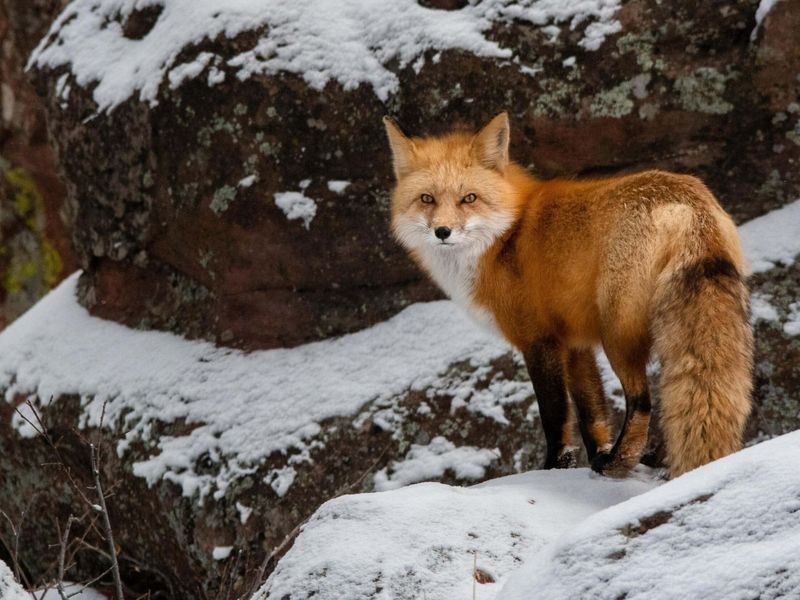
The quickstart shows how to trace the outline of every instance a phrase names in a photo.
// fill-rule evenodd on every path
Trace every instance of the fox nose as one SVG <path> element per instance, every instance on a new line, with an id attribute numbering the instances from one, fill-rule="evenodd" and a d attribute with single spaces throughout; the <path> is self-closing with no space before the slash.
<path id="1" fill-rule="evenodd" d="M 451 229 L 444 226 L 436 227 L 434 232 L 436 237 L 443 241 L 449 237 L 451 233 Z"/>

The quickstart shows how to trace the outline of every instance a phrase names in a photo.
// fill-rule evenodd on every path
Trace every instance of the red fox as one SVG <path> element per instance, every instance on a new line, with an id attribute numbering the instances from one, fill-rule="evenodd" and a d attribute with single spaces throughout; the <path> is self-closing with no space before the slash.
<path id="1" fill-rule="evenodd" d="M 509 159 L 509 123 L 507 113 L 500 113 L 475 135 L 459 132 L 432 138 L 408 138 L 391 118 L 383 118 L 392 152 L 396 185 L 392 194 L 392 230 L 398 241 L 445 292 L 479 322 L 496 330 L 523 354 L 536 396 L 547 444 L 545 468 L 575 466 L 577 458 L 571 411 L 577 409 L 579 428 L 593 470 L 610 476 L 623 478 L 639 460 L 647 440 L 651 406 L 645 369 L 653 351 L 660 361 L 660 421 L 664 435 L 669 476 L 674 477 L 739 449 L 744 426 L 751 408 L 752 332 L 749 322 L 749 294 L 744 280 L 746 267 L 735 225 L 705 185 L 694 177 L 655 170 L 603 179 L 540 181 Z M 594 352 L 601 345 L 621 382 L 626 400 L 626 418 L 615 444 L 611 445 L 607 405 Z"/>

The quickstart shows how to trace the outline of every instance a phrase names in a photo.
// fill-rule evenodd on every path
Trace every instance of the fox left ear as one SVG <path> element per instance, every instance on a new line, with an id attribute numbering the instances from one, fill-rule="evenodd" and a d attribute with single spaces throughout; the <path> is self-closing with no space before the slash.
<path id="1" fill-rule="evenodd" d="M 502 112 L 497 115 L 486 125 L 480 131 L 473 140 L 472 147 L 473 152 L 481 164 L 487 168 L 503 172 L 509 162 L 510 126 L 507 112 Z"/>
<path id="2" fill-rule="evenodd" d="M 395 175 L 398 180 L 409 173 L 413 170 L 413 161 L 414 145 L 413 141 L 406 136 L 392 117 L 384 116 L 383 121 L 392 151 L 393 157 L 393 164 Z"/>

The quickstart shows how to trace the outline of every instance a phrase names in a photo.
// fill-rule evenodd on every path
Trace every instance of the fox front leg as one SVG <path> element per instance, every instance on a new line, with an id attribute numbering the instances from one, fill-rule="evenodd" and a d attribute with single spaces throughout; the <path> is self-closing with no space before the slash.
<path id="1" fill-rule="evenodd" d="M 559 341 L 553 338 L 545 338 L 532 344 L 524 354 L 526 364 L 536 396 L 547 445 L 547 452 L 544 469 L 574 467 L 577 463 L 577 448 L 572 445 L 572 426 L 567 389 L 565 380 L 564 351 Z"/>

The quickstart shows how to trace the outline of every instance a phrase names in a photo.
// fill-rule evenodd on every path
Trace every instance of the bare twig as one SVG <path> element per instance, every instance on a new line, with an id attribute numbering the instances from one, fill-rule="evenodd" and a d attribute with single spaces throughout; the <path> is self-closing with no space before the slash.
<path id="1" fill-rule="evenodd" d="M 154 567 L 141 562 L 129 556 L 121 555 L 120 559 L 134 565 L 143 571 L 149 572 L 158 575 L 169 588 L 169 592 L 168 597 L 175 597 L 174 589 L 170 580 L 164 572 Z M 106 551 L 91 544 L 83 539 L 79 539 L 78 541 L 81 546 L 111 560 L 111 555 Z"/>
<path id="2" fill-rule="evenodd" d="M 27 587 L 30 587 L 30 583 L 27 579 L 27 577 L 24 572 L 20 567 L 18 558 L 19 550 L 19 541 L 21 534 L 21 529 L 25 516 L 25 512 L 24 509 L 20 517 L 20 524 L 18 528 L 9 516 L 5 511 L 0 510 L 0 514 L 8 521 L 14 539 L 13 548 L 9 548 L 3 539 L 3 544 L 8 550 L 12 560 L 15 578 L 19 581 L 23 581 Z"/>
<path id="3" fill-rule="evenodd" d="M 96 448 L 94 444 L 90 444 L 91 454 L 91 463 L 100 510 L 103 520 L 105 539 L 107 540 L 114 579 L 116 588 L 117 600 L 124 600 L 120 573 L 116 553 L 116 547 L 114 541 L 110 520 L 102 487 L 99 469 L 99 460 Z"/>
<path id="4" fill-rule="evenodd" d="M 80 441 L 89 445 L 91 453 L 91 467 L 94 490 L 98 499 L 97 503 L 93 502 L 84 490 L 86 486 L 77 481 L 33 403 L 29 399 L 26 404 L 34 417 L 30 418 L 17 409 L 17 414 L 34 429 L 38 435 L 42 437 L 53 452 L 56 458 L 56 463 L 44 463 L 44 465 L 57 465 L 65 473 L 70 485 L 87 507 L 81 519 L 70 515 L 63 535 L 57 523 L 59 531 L 58 581 L 56 587 L 61 600 L 67 600 L 95 582 L 106 576 L 109 572 L 113 573 L 117 600 L 124 600 L 118 559 L 106 501 L 111 494 L 104 493 L 100 476 L 100 451 L 94 444 L 89 442 L 80 432 L 74 431 Z M 63 584 L 64 575 L 72 565 L 75 554 L 81 546 L 97 552 L 108 559 L 111 564 L 109 568 L 75 593 L 66 594 Z M 82 535 L 71 543 L 69 537 L 72 524 L 76 521 L 81 521 L 88 515 L 92 516 Z M 106 552 L 86 542 L 86 538 L 91 532 L 106 540 L 110 552 Z M 104 402 L 100 418 L 101 427 L 107 410 Z M 97 525 L 98 519 L 102 519 L 102 531 Z M 115 484 L 111 486 L 111 493 L 119 487 Z M 12 529 L 18 537 L 12 523 Z"/>
<path id="5" fill-rule="evenodd" d="M 75 519 L 74 515 L 70 514 L 62 536 L 59 531 L 59 538 L 60 544 L 59 557 L 58 578 L 56 588 L 62 600 L 68 600 L 63 584 L 65 572 L 65 561 L 66 553 L 69 542 L 69 535 L 72 524 Z"/>
<path id="6" fill-rule="evenodd" d="M 32 402 L 29 399 L 26 403 L 37 421 L 36 425 L 16 408 L 17 414 L 23 419 L 45 440 L 47 444 L 53 451 L 57 459 L 57 463 L 65 473 L 71 485 L 85 503 L 90 506 L 93 504 L 85 494 L 80 486 L 72 476 L 71 470 L 62 456 L 59 449 L 54 442 L 40 416 Z M 48 465 L 53 463 L 44 463 Z"/>
<path id="7" fill-rule="evenodd" d="M 66 597 L 70 598 L 80 594 L 104 577 L 113 570 L 113 565 L 99 575 L 82 585 L 79 589 L 71 593 Z"/>

